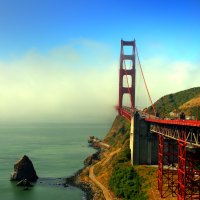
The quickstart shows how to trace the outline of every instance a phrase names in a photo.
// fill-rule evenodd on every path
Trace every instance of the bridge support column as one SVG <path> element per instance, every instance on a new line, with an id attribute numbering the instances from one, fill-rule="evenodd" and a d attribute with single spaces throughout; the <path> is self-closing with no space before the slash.
<path id="1" fill-rule="evenodd" d="M 178 197 L 177 195 L 178 199 L 179 200 L 185 200 L 185 196 L 186 192 L 185 193 L 186 179 L 186 141 L 184 140 L 179 139 L 178 142 Z"/>
<path id="2" fill-rule="evenodd" d="M 161 199 L 163 197 L 162 193 L 163 194 L 162 188 L 163 190 L 163 160 L 164 144 L 164 136 L 159 134 L 158 137 L 158 143 L 159 141 L 158 146 L 158 189 L 161 195 Z"/>
<path id="3" fill-rule="evenodd" d="M 131 123 L 130 134 L 130 143 L 131 157 L 131 163 L 133 166 L 134 162 L 134 155 L 133 157 L 134 153 L 134 115 L 131 119 Z"/>
<path id="4" fill-rule="evenodd" d="M 151 151 L 149 153 L 149 149 L 151 146 L 148 144 L 151 142 L 148 136 L 149 132 L 149 126 L 145 121 L 144 119 L 139 117 L 138 113 L 136 112 L 132 117 L 131 122 L 130 141 L 131 157 L 131 161 L 132 165 L 145 164 L 157 164 L 157 153 L 156 154 L 156 159 L 154 155 L 156 150 L 156 153 L 157 151 L 157 146 L 156 144 L 156 149 L 154 149 L 155 145 L 152 145 L 152 147 Z M 157 142 L 157 138 L 156 136 L 155 142 Z M 151 155 L 149 159 L 149 157 L 150 153 Z M 151 161 L 150 159 L 151 157 Z"/>
<path id="5" fill-rule="evenodd" d="M 200 198 L 200 163 L 199 150 L 194 148 L 192 149 L 187 149 L 186 166 L 186 178 L 185 195 L 185 199 L 195 199 L 199 200 Z"/>
<path id="6" fill-rule="evenodd" d="M 166 197 L 170 195 L 175 196 L 176 196 L 178 183 L 177 170 L 177 165 L 176 165 L 178 160 L 177 158 L 178 154 L 177 147 L 177 141 L 167 138 L 164 141 L 164 153 L 163 164 L 164 168 L 163 173 L 163 187 L 165 188 L 164 191 L 163 197 Z"/>
<path id="7" fill-rule="evenodd" d="M 177 168 L 175 164 L 176 162 L 177 164 L 177 142 L 171 139 L 167 138 L 160 134 L 159 136 L 159 140 L 158 165 L 158 189 L 161 195 L 161 199 L 162 198 L 172 195 L 172 196 L 176 196 L 177 188 Z"/>

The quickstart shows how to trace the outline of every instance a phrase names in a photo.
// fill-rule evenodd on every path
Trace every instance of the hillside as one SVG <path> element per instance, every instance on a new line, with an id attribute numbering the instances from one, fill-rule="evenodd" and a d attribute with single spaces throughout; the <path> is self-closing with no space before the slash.
<path id="1" fill-rule="evenodd" d="M 126 121 L 123 117 L 117 116 L 113 123 L 112 127 L 106 136 L 103 142 L 109 143 L 111 147 L 108 151 L 112 152 L 120 148 L 120 152 L 116 155 L 107 163 L 96 168 L 95 172 L 100 181 L 109 189 L 113 192 L 114 195 L 112 199 L 119 200 L 155 200 L 160 199 L 160 195 L 157 188 L 157 178 L 158 168 L 154 166 L 142 165 L 136 165 L 132 166 L 130 160 L 130 127 L 130 123 Z M 165 198 L 166 200 L 170 199 L 171 200 L 177 199 L 177 197 L 173 197 L 170 195 Z"/>
<path id="2" fill-rule="evenodd" d="M 173 113 L 174 115 L 174 117 L 179 116 L 180 113 L 184 111 L 187 116 L 194 116 L 194 118 L 196 118 L 198 111 L 198 107 L 200 107 L 200 87 L 197 87 L 189 89 L 186 90 L 171 94 L 169 94 L 160 98 L 160 99 L 156 101 L 154 105 L 158 113 L 160 113 L 160 116 L 163 117 L 173 117 Z M 149 107 L 147 110 L 148 113 L 153 113 L 153 111 L 152 107 Z M 200 116 L 197 118 L 200 119 Z"/>
<path id="3" fill-rule="evenodd" d="M 123 117 L 117 116 L 113 123 L 111 128 L 104 139 L 103 142 L 111 146 L 108 148 L 101 148 L 99 156 L 95 160 L 94 156 L 92 163 L 86 167 L 78 176 L 78 184 L 87 184 L 94 192 L 92 200 L 104 200 L 105 193 L 102 188 L 107 188 L 105 189 L 111 197 L 105 199 L 114 200 L 136 200 L 158 199 L 154 197 L 159 196 L 157 189 L 157 168 L 149 166 L 143 165 L 132 166 L 130 160 L 130 150 L 129 146 L 130 128 L 130 123 L 126 121 Z"/>
<path id="4" fill-rule="evenodd" d="M 92 199 L 95 200 L 113 199 L 118 200 L 145 200 L 149 199 L 155 200 L 160 198 L 160 195 L 157 189 L 157 166 L 137 165 L 132 166 L 130 160 L 130 148 L 129 144 L 130 130 L 130 123 L 126 121 L 123 117 L 117 116 L 111 128 L 102 142 L 106 145 L 100 147 L 99 152 L 88 158 L 86 162 L 86 166 L 82 172 L 79 175 L 77 180 L 78 184 L 84 184 L 88 186 L 88 188 L 92 189 Z M 196 116 L 197 109 L 200 105 L 200 87 L 197 87 L 164 96 L 158 100 L 155 104 L 156 109 L 163 117 L 167 117 L 171 114 L 185 112 L 186 115 L 191 115 Z M 166 199 L 176 199 L 177 197 L 168 196 Z M 152 108 L 148 108 L 148 112 L 152 112 Z"/>

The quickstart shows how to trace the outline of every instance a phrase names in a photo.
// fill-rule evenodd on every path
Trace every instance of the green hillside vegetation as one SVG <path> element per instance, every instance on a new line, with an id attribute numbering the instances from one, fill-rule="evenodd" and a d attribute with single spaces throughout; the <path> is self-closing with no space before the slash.
<path id="1" fill-rule="evenodd" d="M 200 106 L 200 97 L 199 99 L 200 93 L 200 87 L 197 87 L 193 88 L 182 91 L 164 96 L 157 101 L 156 101 L 154 105 L 156 109 L 156 110 L 160 115 L 162 117 L 168 117 L 170 116 L 170 112 L 178 113 L 185 112 L 187 115 L 196 117 L 198 107 Z M 152 107 L 149 107 L 147 110 L 148 113 L 153 113 L 153 111 Z"/>
<path id="2" fill-rule="evenodd" d="M 143 177 L 139 176 L 137 172 L 131 164 L 130 161 L 131 157 L 129 144 L 130 130 L 130 125 L 123 117 L 117 116 L 110 131 L 109 132 L 104 141 L 108 143 L 113 147 L 111 148 L 121 148 L 121 150 L 119 154 L 113 159 L 111 164 L 112 166 L 112 171 L 111 175 L 109 179 L 109 186 L 114 193 L 119 197 L 125 200 L 143 200 L 147 199 L 147 196 L 146 191 L 144 191 L 142 187 Z"/>
<path id="3" fill-rule="evenodd" d="M 110 145 L 114 147 L 122 147 L 125 142 L 129 141 L 130 127 L 130 125 L 123 117 L 117 116 L 113 123 L 113 124 L 110 130 L 106 136 L 104 140 L 104 142 L 109 144 Z"/>

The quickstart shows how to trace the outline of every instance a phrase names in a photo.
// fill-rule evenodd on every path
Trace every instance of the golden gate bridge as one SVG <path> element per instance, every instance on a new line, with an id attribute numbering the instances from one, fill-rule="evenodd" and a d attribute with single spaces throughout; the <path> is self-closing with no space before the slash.
<path id="1" fill-rule="evenodd" d="M 192 120 L 178 119 L 174 120 L 168 119 L 162 119 L 157 115 L 156 110 L 151 99 L 142 69 L 135 41 L 127 41 L 121 40 L 120 62 L 119 77 L 119 94 L 118 113 L 129 121 L 133 127 L 133 133 L 137 126 L 136 119 L 138 116 L 143 118 L 148 127 L 148 134 L 157 135 L 158 155 L 157 161 L 158 165 L 158 189 L 162 198 L 166 197 L 170 195 L 174 196 L 176 195 L 178 200 L 192 199 L 191 200 L 197 199 L 200 200 L 200 158 L 199 154 L 200 150 L 200 120 Z M 137 58 L 144 82 L 154 113 L 154 115 L 145 113 L 142 111 L 136 110 L 135 105 L 135 84 L 136 72 L 135 68 L 136 64 L 136 58 Z M 129 94 L 131 107 L 123 106 L 123 94 Z M 131 54 L 125 54 L 123 48 L 127 46 L 131 47 L 132 51 Z M 137 132 L 136 131 L 130 139 L 134 147 L 134 142 L 137 142 L 136 137 Z M 130 69 L 127 69 L 126 64 L 127 60 L 132 62 Z M 131 77 L 131 83 L 129 86 L 128 76 Z M 126 78 L 127 86 L 124 86 L 124 78 Z"/>

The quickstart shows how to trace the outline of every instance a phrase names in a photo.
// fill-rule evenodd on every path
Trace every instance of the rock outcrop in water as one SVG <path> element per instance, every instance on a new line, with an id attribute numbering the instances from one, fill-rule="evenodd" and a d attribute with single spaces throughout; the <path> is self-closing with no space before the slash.
<path id="1" fill-rule="evenodd" d="M 35 170 L 31 160 L 30 160 L 28 156 L 24 155 L 21 159 L 16 162 L 14 166 L 14 171 L 11 175 L 11 180 L 22 181 L 20 180 L 25 180 L 33 182 L 37 181 L 38 177 Z"/>

